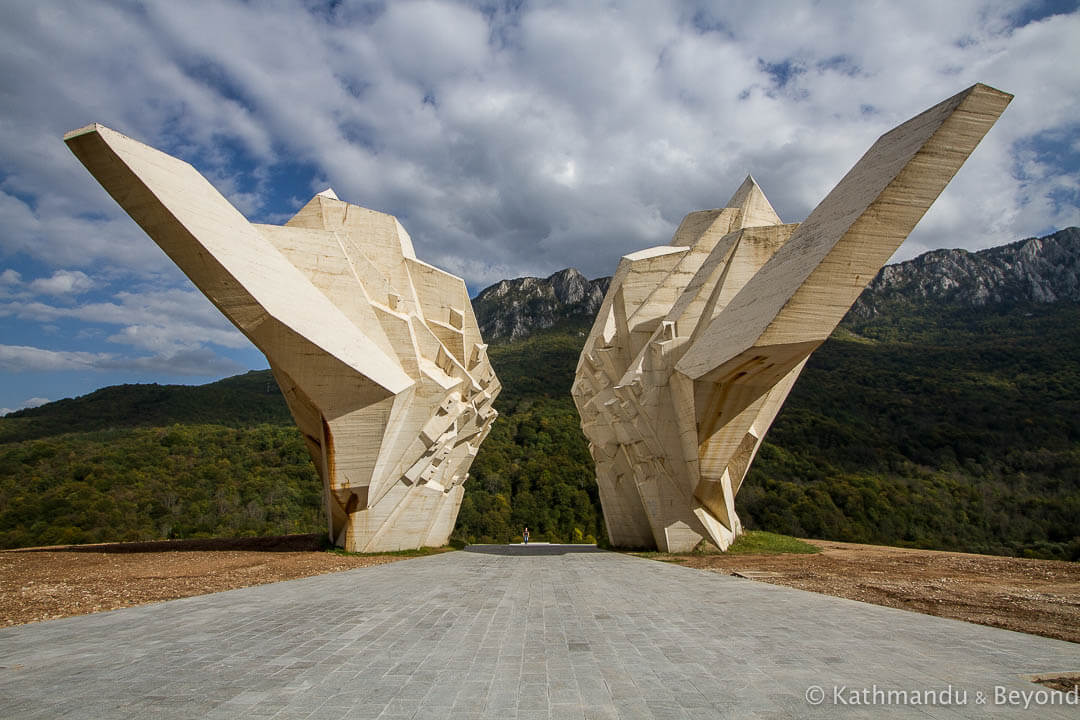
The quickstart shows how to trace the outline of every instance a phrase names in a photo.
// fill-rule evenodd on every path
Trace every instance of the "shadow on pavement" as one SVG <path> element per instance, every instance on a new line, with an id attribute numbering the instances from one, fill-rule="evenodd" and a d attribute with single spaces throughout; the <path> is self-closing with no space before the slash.
<path id="1" fill-rule="evenodd" d="M 608 552 L 590 544 L 563 544 L 531 543 L 527 545 L 521 544 L 481 544 L 467 545 L 463 551 L 478 553 L 500 555 L 525 556 L 560 555 L 571 553 L 587 553 Z"/>

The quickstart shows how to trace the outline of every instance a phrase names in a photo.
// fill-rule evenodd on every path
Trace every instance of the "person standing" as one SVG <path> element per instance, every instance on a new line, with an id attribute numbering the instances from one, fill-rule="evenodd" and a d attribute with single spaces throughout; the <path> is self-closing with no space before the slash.
<path id="1" fill-rule="evenodd" d="M 523 536 L 524 544 L 527 545 L 529 541 L 529 528 L 525 527 L 523 532 Z"/>

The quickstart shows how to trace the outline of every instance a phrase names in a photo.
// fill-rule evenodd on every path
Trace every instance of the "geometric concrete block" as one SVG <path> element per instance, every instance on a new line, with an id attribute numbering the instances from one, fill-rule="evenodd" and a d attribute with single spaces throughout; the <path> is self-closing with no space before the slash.
<path id="1" fill-rule="evenodd" d="M 97 124 L 65 134 L 65 142 L 110 194 L 215 305 L 266 356 L 323 481 L 330 540 L 349 551 L 370 552 L 445 545 L 453 529 L 471 463 L 497 414 L 491 404 L 501 388 L 489 361 L 463 280 L 417 260 L 408 234 L 394 217 L 340 201 L 330 189 L 317 195 L 283 226 L 251 224 L 191 165 Z"/>
<path id="2" fill-rule="evenodd" d="M 801 224 L 783 224 L 754 180 L 749 176 L 723 209 L 693 212 L 685 217 L 670 244 L 623 256 L 580 357 L 572 391 L 592 453 L 609 538 L 613 545 L 688 552 L 704 537 L 723 550 L 743 531 L 733 502 L 759 446 L 811 353 L 830 335 L 859 295 L 912 230 L 1011 100 L 1012 96 L 979 83 L 884 134 Z"/>

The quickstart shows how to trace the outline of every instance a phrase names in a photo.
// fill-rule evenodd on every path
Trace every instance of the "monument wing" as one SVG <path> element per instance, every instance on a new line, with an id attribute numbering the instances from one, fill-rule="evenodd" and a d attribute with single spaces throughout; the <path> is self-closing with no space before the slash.
<path id="1" fill-rule="evenodd" d="M 101 184 L 211 301 L 266 356 L 323 481 L 330 538 L 348 551 L 385 551 L 446 544 L 455 523 L 471 462 L 497 414 L 491 406 L 501 387 L 490 365 L 463 280 L 417 260 L 410 238 L 395 217 L 342 202 L 331 190 L 318 194 L 284 226 L 251 224 L 191 165 L 97 124 L 68 133 L 64 141 Z"/>
<path id="2" fill-rule="evenodd" d="M 572 391 L 594 460 L 609 537 L 614 545 L 688 552 L 704 537 L 723 550 L 743 531 L 733 502 L 760 444 L 811 353 L 830 335 L 859 295 L 904 240 L 1010 102 L 1012 96 L 978 83 L 884 134 L 801 224 L 783 225 L 753 178 L 749 176 L 723 209 L 692 212 L 683 221 L 670 244 L 627 255 L 621 261 L 581 355 Z"/>

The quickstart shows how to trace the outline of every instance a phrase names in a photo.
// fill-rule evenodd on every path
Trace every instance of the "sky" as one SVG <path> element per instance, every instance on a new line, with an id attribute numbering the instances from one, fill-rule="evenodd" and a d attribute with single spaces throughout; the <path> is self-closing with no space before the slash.
<path id="1" fill-rule="evenodd" d="M 722 205 L 751 172 L 786 223 L 801 221 L 881 133 L 978 81 L 1015 94 L 1015 100 L 893 259 L 903 261 L 935 247 L 980 249 L 1080 224 L 1080 12 L 1075 1 L 932 0 L 825 2 L 494 2 L 302 2 L 11 0 L 0 25 L 0 414 L 120 383 L 200 383 L 267 366 L 264 358 L 194 287 L 93 179 L 61 141 L 63 133 L 96 121 L 192 163 L 252 222 L 283 223 L 316 193 L 330 185 L 343 200 L 396 215 L 411 235 L 419 258 L 463 277 L 473 294 L 504 277 L 545 276 L 572 265 L 589 277 L 610 275 L 622 254 L 667 242 L 685 213 Z"/>

